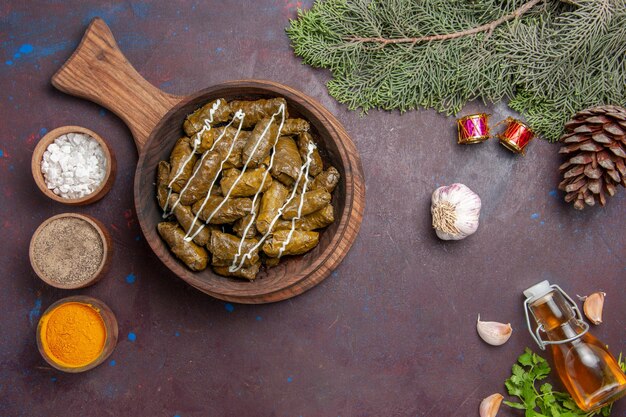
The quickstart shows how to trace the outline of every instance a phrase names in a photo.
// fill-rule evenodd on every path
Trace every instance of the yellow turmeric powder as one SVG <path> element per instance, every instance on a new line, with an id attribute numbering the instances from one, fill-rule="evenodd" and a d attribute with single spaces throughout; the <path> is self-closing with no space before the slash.
<path id="1" fill-rule="evenodd" d="M 41 318 L 40 331 L 40 337 L 43 350 L 49 358 L 60 365 L 71 368 L 85 366 L 96 360 L 103 350 L 106 341 L 107 333 L 104 322 L 98 310 L 93 305 L 77 302 L 69 302 L 60 305 Z"/>

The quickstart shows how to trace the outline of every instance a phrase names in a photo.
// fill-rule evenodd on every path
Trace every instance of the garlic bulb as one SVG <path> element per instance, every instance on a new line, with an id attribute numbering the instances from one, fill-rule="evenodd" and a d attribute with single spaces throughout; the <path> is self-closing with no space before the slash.
<path id="1" fill-rule="evenodd" d="M 479 407 L 480 417 L 495 417 L 499 409 L 501 403 L 503 399 L 502 395 L 498 393 L 489 396 L 482 400 Z"/>
<path id="2" fill-rule="evenodd" d="M 477 230 L 479 223 L 479 217 L 481 205 L 481 201 L 479 196 L 463 184 L 457 183 L 451 185 L 439 187 L 433 192 L 431 208 L 433 226 L 436 230 L 437 235 L 440 239 L 447 240 L 460 240 L 472 234 Z"/>
<path id="3" fill-rule="evenodd" d="M 477 324 L 476 326 L 479 336 L 487 343 L 494 346 L 498 346 L 503 344 L 509 340 L 513 330 L 510 323 L 506 324 L 491 321 L 485 322 L 480 320 L 480 315 L 478 315 Z"/>

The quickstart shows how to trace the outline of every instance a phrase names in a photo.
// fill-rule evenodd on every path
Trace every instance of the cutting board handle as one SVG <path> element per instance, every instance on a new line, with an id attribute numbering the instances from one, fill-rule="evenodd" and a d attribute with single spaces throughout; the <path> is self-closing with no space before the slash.
<path id="1" fill-rule="evenodd" d="M 138 149 L 140 152 L 153 129 L 164 114 L 183 98 L 168 94 L 155 87 L 141 76 L 127 60 L 118 47 L 110 29 L 102 19 L 95 17 L 88 27 L 79 45 L 72 55 L 52 78 L 52 84 L 58 89 L 66 93 L 84 98 L 97 103 L 112 111 L 124 121 L 131 131 Z"/>

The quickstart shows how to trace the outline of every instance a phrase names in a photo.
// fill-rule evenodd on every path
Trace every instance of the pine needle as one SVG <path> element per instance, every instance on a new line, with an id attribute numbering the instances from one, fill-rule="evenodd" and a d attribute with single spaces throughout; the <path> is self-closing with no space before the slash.
<path id="1" fill-rule="evenodd" d="M 318 0 L 309 11 L 300 11 L 287 30 L 295 52 L 308 65 L 330 69 L 333 77 L 328 84 L 329 93 L 351 109 L 377 109 L 406 111 L 423 107 L 450 114 L 457 113 L 470 100 L 481 99 L 485 102 L 509 101 L 509 106 L 523 115 L 530 126 L 548 140 L 555 141 L 561 136 L 563 124 L 577 111 L 600 104 L 626 105 L 626 0 L 576 0 L 575 4 L 554 0 L 535 2 L 515 0 Z M 509 17 L 530 2 L 532 6 L 513 18 Z M 423 41 L 439 34 L 443 39 Z M 472 30 L 483 26 L 490 30 Z M 446 36 L 461 32 L 463 36 Z"/>

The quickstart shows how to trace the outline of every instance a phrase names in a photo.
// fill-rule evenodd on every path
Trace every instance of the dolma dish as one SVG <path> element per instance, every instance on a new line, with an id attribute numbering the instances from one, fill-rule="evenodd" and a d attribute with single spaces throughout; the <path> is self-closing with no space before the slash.
<path id="1" fill-rule="evenodd" d="M 156 199 L 163 212 L 163 222 L 158 225 L 157 230 L 174 255 L 192 271 L 200 271 L 210 266 L 218 275 L 253 281 L 263 269 L 275 267 L 286 257 L 303 255 L 318 245 L 321 231 L 334 222 L 333 192 L 340 180 L 339 170 L 324 163 L 308 121 L 289 117 L 286 100 L 278 97 L 251 101 L 218 99 L 207 103 L 187 116 L 182 127 L 183 134 L 173 146 L 169 159 L 158 164 L 156 175 Z"/>

